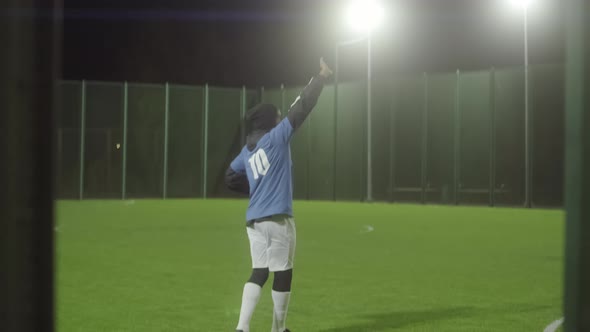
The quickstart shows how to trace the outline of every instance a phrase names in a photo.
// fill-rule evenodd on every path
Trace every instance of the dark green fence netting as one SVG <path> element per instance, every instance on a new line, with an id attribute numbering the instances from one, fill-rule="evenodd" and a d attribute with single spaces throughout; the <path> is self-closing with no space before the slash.
<path id="1" fill-rule="evenodd" d="M 128 90 L 128 97 L 127 168 L 126 176 L 127 182 L 127 198 L 163 197 L 163 177 L 164 143 L 165 103 L 165 85 L 130 84 Z"/>
<path id="2" fill-rule="evenodd" d="M 178 86 L 171 85 L 169 89 L 169 120 L 168 163 L 167 196 L 172 198 L 203 197 L 203 145 L 204 87 Z"/>
<path id="3" fill-rule="evenodd" d="M 81 103 L 81 82 L 73 82 L 65 81 L 60 83 L 61 101 L 61 107 L 58 112 L 57 121 L 58 127 L 56 131 L 56 178 L 56 196 L 65 199 L 79 199 L 80 152 L 80 125 Z"/>
<path id="4" fill-rule="evenodd" d="M 86 118 L 84 164 L 84 198 L 121 198 L 122 178 L 122 148 L 123 120 L 123 83 L 87 82 L 86 87 Z"/>

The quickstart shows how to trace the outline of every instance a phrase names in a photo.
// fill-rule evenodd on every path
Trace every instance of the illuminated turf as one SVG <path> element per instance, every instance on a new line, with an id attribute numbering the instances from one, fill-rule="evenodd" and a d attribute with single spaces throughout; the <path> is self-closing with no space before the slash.
<path id="1" fill-rule="evenodd" d="M 544 327 L 561 316 L 563 245 L 563 215 L 562 211 L 488 208 L 315 202 L 296 202 L 297 246 L 292 297 L 287 324 L 293 332 L 334 331 L 542 331 Z M 218 200 L 141 200 L 133 202 L 109 201 L 58 202 L 57 207 L 57 279 L 58 331 L 233 331 L 237 322 L 243 284 L 250 274 L 249 248 L 243 220 L 246 201 Z M 251 325 L 251 331 L 270 331 L 272 316 L 269 278 Z"/>

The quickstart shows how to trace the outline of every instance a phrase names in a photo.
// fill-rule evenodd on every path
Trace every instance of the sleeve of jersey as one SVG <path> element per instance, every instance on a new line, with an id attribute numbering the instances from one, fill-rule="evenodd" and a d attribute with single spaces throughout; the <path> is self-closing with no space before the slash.
<path id="1" fill-rule="evenodd" d="M 241 173 L 245 173 L 246 171 L 245 165 L 242 158 L 242 153 L 241 153 L 231 162 L 230 167 L 236 172 Z"/>

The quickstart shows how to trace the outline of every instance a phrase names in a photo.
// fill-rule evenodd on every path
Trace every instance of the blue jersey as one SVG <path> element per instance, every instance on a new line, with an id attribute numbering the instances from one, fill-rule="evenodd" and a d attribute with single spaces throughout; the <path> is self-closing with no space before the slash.
<path id="1" fill-rule="evenodd" d="M 279 214 L 285 214 L 293 217 L 292 204 L 293 188 L 292 179 L 292 163 L 289 143 L 295 131 L 299 128 L 316 104 L 323 87 L 325 79 L 320 75 L 314 77 L 292 104 L 286 117 L 276 126 L 258 139 L 255 146 L 250 145 L 251 151 L 247 144 L 232 162 L 226 174 L 226 182 L 230 189 L 242 193 L 249 193 L 250 201 L 247 213 L 247 221 L 268 217 Z"/>
<path id="2" fill-rule="evenodd" d="M 247 213 L 247 221 L 279 214 L 293 216 L 292 205 L 292 165 L 290 147 L 289 143 L 294 130 L 287 116 L 275 127 L 261 138 L 251 152 L 246 145 L 230 165 L 233 170 L 240 173 L 245 172 L 248 179 L 250 191 L 250 201 Z"/>

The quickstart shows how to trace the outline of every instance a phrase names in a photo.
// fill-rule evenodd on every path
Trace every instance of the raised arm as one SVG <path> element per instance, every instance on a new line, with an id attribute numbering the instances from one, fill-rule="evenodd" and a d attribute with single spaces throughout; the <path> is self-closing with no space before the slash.
<path id="1" fill-rule="evenodd" d="M 320 61 L 320 71 L 317 76 L 313 77 L 309 84 L 304 89 L 291 106 L 287 116 L 294 130 L 298 129 L 315 106 L 322 91 L 326 79 L 332 74 L 332 70 L 327 65 L 322 58 Z"/>

